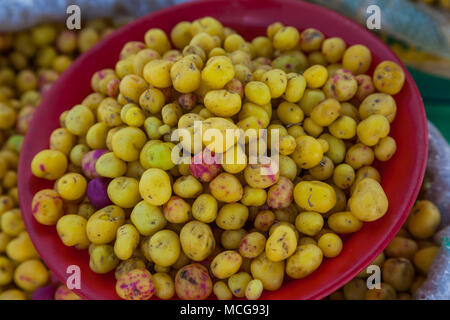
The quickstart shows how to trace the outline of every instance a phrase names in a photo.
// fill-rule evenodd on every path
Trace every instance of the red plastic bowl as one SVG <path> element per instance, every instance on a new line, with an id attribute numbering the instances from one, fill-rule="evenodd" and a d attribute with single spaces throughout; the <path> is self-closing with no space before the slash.
<path id="1" fill-rule="evenodd" d="M 338 14 L 324 8 L 299 1 L 264 0 L 254 1 L 207 0 L 185 3 L 148 15 L 122 28 L 80 57 L 61 77 L 46 95 L 33 120 L 24 143 L 20 160 L 19 177 L 20 202 L 24 221 L 33 243 L 44 261 L 60 280 L 65 282 L 68 276 L 66 270 L 69 265 L 78 265 L 81 269 L 81 290 L 74 290 L 85 299 L 117 299 L 113 272 L 105 275 L 94 274 L 89 268 L 87 250 L 80 251 L 63 245 L 58 236 L 54 226 L 46 227 L 35 221 L 31 213 L 32 196 L 41 189 L 52 186 L 52 182 L 35 178 L 30 171 L 30 163 L 35 154 L 48 147 L 50 133 L 59 126 L 58 116 L 64 111 L 81 102 L 83 98 L 91 92 L 90 79 L 94 71 L 114 66 L 123 45 L 130 40 L 142 40 L 146 31 L 154 26 L 169 32 L 176 23 L 185 20 L 191 21 L 202 16 L 212 16 L 218 19 L 226 26 L 232 27 L 249 40 L 256 36 L 265 34 L 266 27 L 275 20 L 302 29 L 309 27 L 320 29 L 327 36 L 340 36 L 350 44 L 365 44 L 373 53 L 372 69 L 383 60 L 392 60 L 403 66 L 391 50 L 374 35 L 359 25 Z M 395 97 L 398 107 L 398 114 L 392 126 L 391 134 L 397 142 L 398 151 L 388 163 L 376 164 L 382 175 L 382 185 L 389 199 L 390 210 L 381 220 L 364 224 L 363 229 L 347 238 L 342 252 L 337 258 L 325 260 L 319 269 L 305 279 L 286 282 L 281 289 L 273 292 L 265 291 L 262 299 L 321 299 L 346 283 L 371 262 L 385 247 L 400 228 L 412 207 L 421 186 L 427 158 L 427 125 L 422 99 L 411 76 L 405 68 L 406 80 L 403 90 Z"/>

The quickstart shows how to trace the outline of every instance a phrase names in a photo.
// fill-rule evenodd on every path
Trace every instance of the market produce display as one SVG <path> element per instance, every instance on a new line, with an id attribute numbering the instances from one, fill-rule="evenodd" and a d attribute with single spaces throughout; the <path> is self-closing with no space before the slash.
<path id="1" fill-rule="evenodd" d="M 28 30 L 19 31 L 14 33 L 0 33 L 0 141 L 1 145 L 0 160 L 1 193 L 0 200 L 0 300 L 25 299 L 71 299 L 80 298 L 51 276 L 49 271 L 40 259 L 25 229 L 18 204 L 17 179 L 17 165 L 22 143 L 34 113 L 45 93 L 77 56 L 87 50 L 101 38 L 113 30 L 111 22 L 101 19 L 90 21 L 81 31 L 68 31 L 63 24 L 50 24 L 40 25 Z M 39 196 L 43 203 L 51 205 L 50 199 L 55 193 L 43 193 Z M 67 209 L 67 205 L 61 202 L 56 205 L 62 205 Z"/>
<path id="2" fill-rule="evenodd" d="M 357 70 L 371 64 L 370 49 L 359 45 L 348 48 L 343 38 L 324 39 L 319 30 L 297 31 L 299 39 L 314 38 L 288 49 L 294 30 L 290 29 L 275 42 L 275 36 L 284 26 L 278 23 L 269 26 L 267 36 L 247 42 L 217 21 L 204 18 L 194 22 L 180 22 L 169 36 L 155 30 L 141 42 L 129 43 L 123 50 L 115 70 L 102 70 L 93 81 L 93 93 L 81 103 L 92 111 L 93 118 L 81 107 L 68 118 L 68 111 L 61 116 L 61 128 L 54 131 L 49 140 L 49 149 L 60 153 L 44 152 L 33 167 L 38 173 L 43 162 L 53 167 L 43 178 L 55 180 L 55 188 L 38 191 L 32 204 L 35 219 L 44 225 L 55 226 L 63 244 L 89 250 L 92 270 L 100 274 L 115 269 L 117 293 L 124 299 L 172 298 L 203 299 L 213 295 L 222 300 L 237 298 L 258 299 L 264 290 L 276 290 L 285 279 L 306 276 L 318 268 L 323 260 L 337 256 L 345 245 L 340 236 L 360 230 L 364 220 L 351 211 L 349 200 L 363 177 L 382 178 L 371 165 L 374 160 L 387 161 L 395 150 L 395 141 L 387 135 L 374 145 L 364 131 L 375 123 L 359 126 L 371 113 L 382 114 L 391 126 L 397 105 L 392 97 L 401 87 L 403 73 L 400 67 L 386 62 L 376 70 L 378 76 Z M 44 25 L 10 34 L 0 32 L 0 175 L 1 179 L 0 222 L 0 299 L 81 299 L 55 278 L 40 259 L 23 225 L 17 198 L 17 162 L 24 136 L 41 97 L 75 58 L 112 30 L 111 22 L 100 19 L 88 23 L 81 32 L 68 31 L 61 25 Z M 424 282 L 438 247 L 431 239 L 440 221 L 447 219 L 430 201 L 419 201 L 403 227 L 385 250 L 373 263 L 382 267 L 382 289 L 368 290 L 365 281 L 368 275 L 364 270 L 329 299 L 409 299 Z M 267 177 L 259 173 L 259 168 L 248 164 L 248 148 L 239 148 L 235 143 L 218 146 L 205 138 L 203 152 L 192 152 L 193 159 L 203 159 L 200 165 L 176 165 L 170 158 L 176 143 L 168 138 L 176 128 L 192 128 L 196 119 L 210 126 L 229 127 L 229 120 L 240 128 L 267 128 L 280 130 L 280 174 Z M 319 161 L 294 156 L 301 142 L 311 148 L 311 139 L 299 136 L 313 137 L 322 146 L 314 157 L 321 158 L 318 166 L 303 169 L 299 161 Z M 311 202 L 318 190 L 330 197 L 332 186 L 337 200 L 330 211 L 321 212 L 332 204 Z M 245 159 L 241 164 L 215 163 L 215 154 L 236 152 L 235 159 Z M 144 200 L 140 185 L 161 183 L 162 189 L 147 188 L 146 194 L 164 199 L 154 203 Z M 98 245 L 88 235 L 88 222 L 96 215 L 89 224 L 93 239 L 97 230 L 105 230 Z M 372 154 L 356 150 L 353 157 L 345 156 L 358 144 L 372 150 Z M 335 75 L 341 75 L 338 91 L 326 82 Z M 325 184 L 315 184 L 310 199 L 303 194 L 313 180 Z M 353 81 L 344 81 L 346 75 L 357 80 L 357 91 L 353 93 Z M 281 247 L 275 242 L 284 233 L 288 236 Z M 99 105 L 109 97 L 106 110 L 99 113 Z M 150 72 L 143 69 L 153 60 L 165 60 L 156 62 Z M 390 128 L 380 119 L 382 135 Z M 104 220 L 105 214 L 113 220 L 113 228 Z M 197 70 L 190 70 L 188 60 L 193 62 Z M 428 180 L 423 186 L 428 190 L 433 187 Z M 285 78 L 288 82 L 285 88 L 279 85 Z M 351 76 L 337 69 L 351 70 Z M 246 217 L 244 224 L 234 218 Z M 267 275 L 266 267 L 276 269 Z M 299 271 L 299 266 L 307 269 L 305 274 Z M 213 70 L 225 67 L 223 73 Z M 100 210 L 113 205 L 113 210 Z M 196 240 L 206 235 L 207 241 Z"/>
<path id="3" fill-rule="evenodd" d="M 123 48 L 115 68 L 100 70 L 92 76 L 92 93 L 71 109 L 61 114 L 60 127 L 51 134 L 49 148 L 36 154 L 30 168 L 36 177 L 55 181 L 54 188 L 42 190 L 35 195 L 32 207 L 33 218 L 46 225 L 55 225 L 62 242 L 66 245 L 89 250 L 91 270 L 100 274 L 115 270 L 117 279 L 116 292 L 123 299 L 170 298 L 175 295 L 184 299 L 205 299 L 213 293 L 220 298 L 245 297 L 256 300 L 264 290 L 278 290 L 285 279 L 301 279 L 314 272 L 324 260 L 338 256 L 345 245 L 340 236 L 358 231 L 364 223 L 380 219 L 388 210 L 388 200 L 380 184 L 381 176 L 372 165 L 375 160 L 388 161 L 396 152 L 396 142 L 388 135 L 398 109 L 392 96 L 401 91 L 405 79 L 403 69 L 392 61 L 384 61 L 376 66 L 373 74 L 366 74 L 372 62 L 370 49 L 362 45 L 347 46 L 343 38 L 326 38 L 320 31 L 312 28 L 301 31 L 277 22 L 267 27 L 267 36 L 258 37 L 249 42 L 210 16 L 190 22 L 179 22 L 169 35 L 157 28 L 148 30 L 143 40 L 129 42 Z M 202 150 L 195 150 L 190 141 L 195 135 L 195 122 L 202 124 L 204 132 L 213 127 L 222 133 L 229 129 L 254 129 L 258 134 L 245 140 L 248 145 L 258 140 L 260 151 L 281 154 L 274 170 L 270 165 L 250 162 L 248 147 L 239 144 L 236 138 L 217 140 L 206 134 L 201 134 Z M 192 158 L 191 163 L 176 163 L 172 156 L 173 150 L 180 145 Z M 191 134 L 179 143 L 170 139 L 175 129 L 184 129 Z M 238 161 L 220 163 L 218 155 L 229 155 Z M 270 137 L 279 134 L 278 147 L 273 147 Z M 268 142 L 261 134 L 263 129 L 268 129 Z"/>

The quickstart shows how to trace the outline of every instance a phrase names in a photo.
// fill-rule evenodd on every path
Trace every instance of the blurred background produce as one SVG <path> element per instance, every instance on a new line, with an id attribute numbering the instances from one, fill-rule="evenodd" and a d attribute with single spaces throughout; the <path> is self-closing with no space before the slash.
<path id="1" fill-rule="evenodd" d="M 165 6 L 186 1 L 182 0 L 132 1 L 108 0 L 92 2 L 87 0 L 69 1 L 36 0 L 18 7 L 18 0 L 0 4 L 0 15 L 0 233 L 0 299 L 78 299 L 80 298 L 55 279 L 40 259 L 30 240 L 23 224 L 18 206 L 17 179 L 17 165 L 22 142 L 34 113 L 45 93 L 77 56 L 86 51 L 103 37 L 111 33 L 117 25 Z M 351 0 L 309 0 L 314 3 L 326 6 L 364 24 L 367 17 L 366 9 L 369 4 L 380 5 L 382 17 L 382 29 L 375 32 L 384 39 L 407 65 L 416 81 L 424 99 L 428 118 L 435 124 L 449 142 L 450 135 L 450 0 L 422 0 L 418 1 L 398 0 L 355 1 Z M 381 290 L 367 290 L 365 271 L 329 297 L 331 299 L 410 299 L 423 284 L 426 295 L 426 279 L 435 254 L 441 259 L 449 252 L 439 248 L 442 236 L 434 241 L 433 236 L 438 226 L 431 228 L 432 232 L 422 236 L 411 225 L 410 217 L 404 226 L 386 249 L 373 263 L 381 266 L 383 282 Z M 426 222 L 435 222 L 440 211 L 442 218 L 441 228 L 447 225 L 450 205 L 445 194 L 450 188 L 449 148 L 438 131 L 431 127 L 429 166 L 420 199 L 430 199 L 436 203 L 419 201 L 411 212 L 415 215 L 418 211 Z M 45 21 L 64 21 L 67 16 L 65 10 L 69 4 L 78 4 L 86 14 L 82 21 L 89 19 L 80 31 L 69 31 L 63 23 L 41 23 Z M 440 266 L 432 266 L 429 282 L 446 294 L 450 283 L 435 283 L 444 280 L 436 275 Z M 92 19 L 99 16 L 114 17 L 114 23 L 108 19 Z M 444 231 L 443 235 L 449 237 L 449 231 Z"/>

